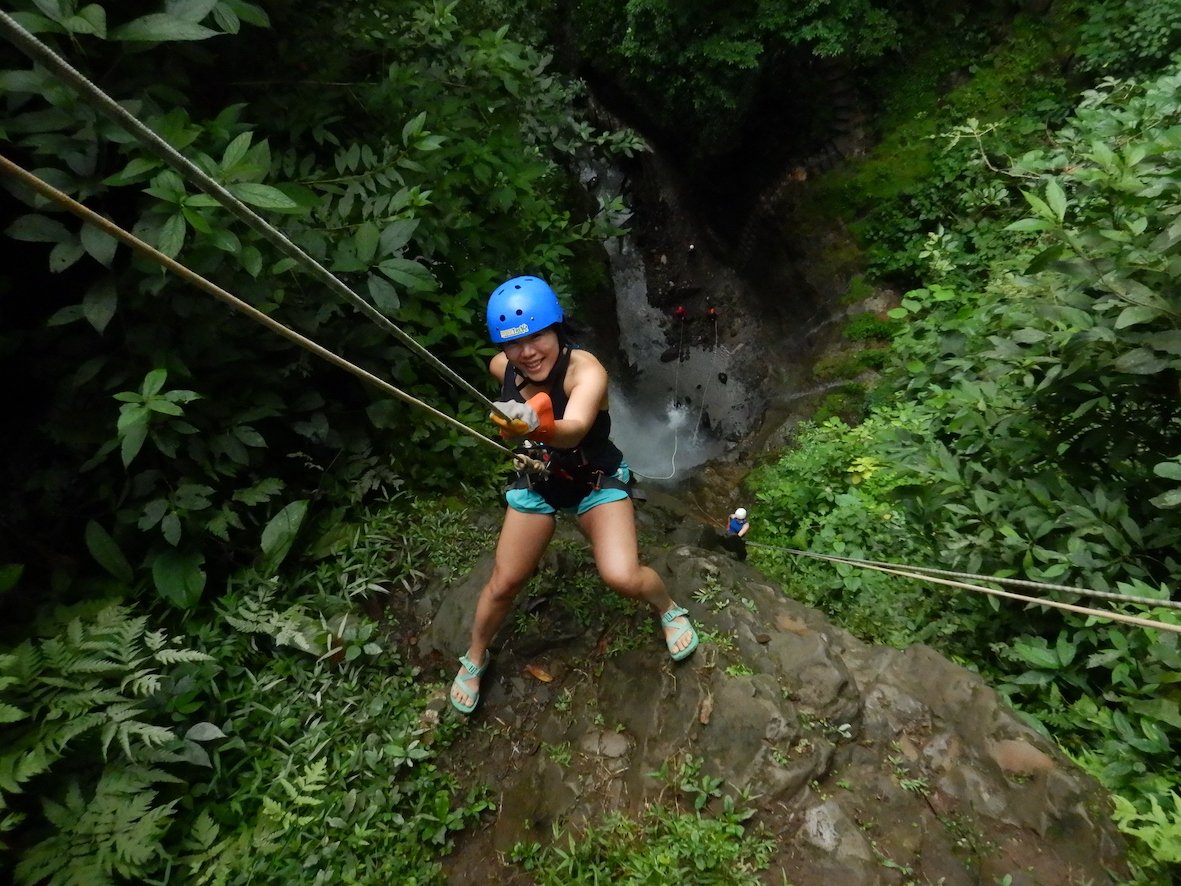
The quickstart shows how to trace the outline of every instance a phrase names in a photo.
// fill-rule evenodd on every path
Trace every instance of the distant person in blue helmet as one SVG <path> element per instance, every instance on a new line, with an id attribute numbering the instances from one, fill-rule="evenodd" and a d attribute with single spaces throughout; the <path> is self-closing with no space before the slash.
<path id="1" fill-rule="evenodd" d="M 732 552 L 740 561 L 744 561 L 748 555 L 744 538 L 750 528 L 747 509 L 739 507 L 729 515 L 723 545 L 728 550 Z"/>
<path id="2" fill-rule="evenodd" d="M 493 292 L 486 307 L 489 338 L 502 349 L 490 362 L 490 372 L 502 388 L 493 418 L 505 440 L 527 445 L 530 456 L 548 461 L 551 469 L 544 477 L 521 472 L 506 492 L 507 507 L 496 548 L 494 569 L 478 600 L 470 641 L 450 690 L 451 705 L 464 714 L 474 711 L 480 699 L 481 680 L 490 662 L 490 645 L 521 589 L 535 570 L 555 530 L 557 512 L 573 513 L 590 542 L 600 578 L 616 593 L 648 604 L 660 618 L 668 651 L 675 661 L 686 659 L 700 641 L 684 610 L 673 602 L 657 572 L 639 562 L 635 515 L 629 491 L 630 471 L 610 437 L 607 371 L 596 357 L 570 343 L 561 305 L 550 286 L 538 277 L 524 276 L 508 280 Z"/>

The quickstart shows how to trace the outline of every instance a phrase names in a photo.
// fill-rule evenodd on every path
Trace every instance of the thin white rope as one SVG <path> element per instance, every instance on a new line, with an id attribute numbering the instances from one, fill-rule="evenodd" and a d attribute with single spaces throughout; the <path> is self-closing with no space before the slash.
<path id="1" fill-rule="evenodd" d="M 670 420 L 670 425 L 672 429 L 674 438 L 672 451 L 670 459 L 670 472 L 666 475 L 660 476 L 644 474 L 634 470 L 631 472 L 637 477 L 650 480 L 667 480 L 672 479 L 677 475 L 676 461 L 679 445 L 679 435 L 680 423 Z M 680 315 L 679 320 L 680 328 L 677 352 L 677 365 L 674 376 L 673 409 L 680 409 L 679 388 L 680 365 L 683 357 L 684 317 Z"/>
<path id="2" fill-rule="evenodd" d="M 659 476 L 644 474 L 629 468 L 634 475 L 642 479 L 655 480 L 666 480 L 673 479 L 677 473 L 676 463 L 679 441 L 679 434 L 678 429 L 674 427 L 674 443 L 670 461 L 670 471 L 667 475 Z"/>
<path id="3" fill-rule="evenodd" d="M 954 571 L 906 564 L 904 568 L 927 574 L 969 579 L 1011 586 L 1069 593 L 1081 596 L 1118 602 L 1134 603 L 1181 610 L 1181 601 L 1101 591 L 1073 586 L 1053 584 L 1031 580 Z M 902 564 L 820 554 L 812 552 L 751 542 L 753 545 L 813 558 L 856 565 L 867 565 L 896 568 Z"/>
<path id="4" fill-rule="evenodd" d="M 460 376 L 283 234 L 175 149 L 5 12 L 0 11 L 0 30 L 20 50 L 78 91 L 87 102 L 122 127 L 187 179 L 252 228 L 330 289 L 350 303 L 381 328 L 391 334 L 448 380 L 454 383 L 498 414 L 507 419 L 488 397 Z"/>
<path id="5" fill-rule="evenodd" d="M 208 293 L 251 319 L 386 393 L 433 416 L 490 447 L 510 456 L 516 464 L 520 456 L 498 442 L 484 435 L 455 418 L 410 395 L 281 323 L 203 277 L 42 180 L 0 154 L 0 169 L 19 179 L 28 186 L 86 222 L 108 233 L 141 254 L 152 259 L 186 281 Z"/>
<path id="6" fill-rule="evenodd" d="M 923 572 L 911 571 L 912 567 L 888 568 L 875 562 L 830 556 L 807 551 L 752 542 L 748 542 L 748 546 L 783 551 L 789 553 L 832 562 L 840 562 L 849 565 L 922 581 L 969 590 L 989 595 L 1011 599 L 1048 608 L 1054 608 L 1098 618 L 1177 633 L 1181 633 L 1181 626 L 1158 621 L 1054 601 L 941 578 Z M 1167 606 L 1169 601 L 1160 601 L 1149 598 L 1146 602 L 1155 606 Z M 1081 589 L 1069 589 L 1078 594 Z M 991 582 L 997 579 L 983 577 Z M 1120 596 L 1130 602 L 1134 599 Z"/>
<path id="7" fill-rule="evenodd" d="M 1158 621 L 1059 602 L 965 583 L 952 581 L 925 574 L 881 567 L 864 563 L 859 566 L 881 572 L 952 587 L 971 590 L 993 596 L 1006 598 L 1048 608 L 1054 608 L 1103 619 L 1181 634 L 1181 626 Z"/>
<path id="8" fill-rule="evenodd" d="M 684 330 L 685 321 L 683 315 L 679 317 L 679 334 L 677 352 L 677 363 L 674 374 L 674 384 L 673 399 L 675 408 L 680 406 L 679 387 L 679 380 L 681 364 L 684 358 L 683 350 Z"/>

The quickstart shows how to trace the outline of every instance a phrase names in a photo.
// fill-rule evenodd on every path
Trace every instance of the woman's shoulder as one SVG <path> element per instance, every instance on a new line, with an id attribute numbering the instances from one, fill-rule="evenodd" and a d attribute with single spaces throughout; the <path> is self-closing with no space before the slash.
<path id="1" fill-rule="evenodd" d="M 601 408 L 606 408 L 606 394 L 608 383 L 608 376 L 605 368 L 593 354 L 580 349 L 571 349 L 569 365 L 565 376 L 564 389 L 568 395 L 573 393 L 575 389 L 589 391 L 599 398 Z"/>
<path id="2" fill-rule="evenodd" d="M 489 372 L 498 380 L 503 381 L 508 365 L 508 359 L 506 354 L 499 352 L 493 356 L 489 362 Z"/>
<path id="3" fill-rule="evenodd" d="M 590 352 L 580 348 L 571 348 L 569 365 L 571 369 L 578 371 L 585 371 L 589 373 L 601 372 L 605 374 L 606 370 L 602 363 Z"/>

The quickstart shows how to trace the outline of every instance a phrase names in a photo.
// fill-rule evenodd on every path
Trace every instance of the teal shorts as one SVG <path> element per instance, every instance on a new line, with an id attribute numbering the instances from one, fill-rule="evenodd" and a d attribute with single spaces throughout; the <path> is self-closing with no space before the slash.
<path id="1" fill-rule="evenodd" d="M 529 488 L 509 489 L 505 494 L 508 506 L 514 510 L 522 513 L 551 515 L 557 513 L 557 509 L 551 505 L 537 492 Z M 561 509 L 581 515 L 598 505 L 630 498 L 626 489 L 614 488 L 603 488 L 590 491 L 575 507 Z M 631 478 L 630 469 L 623 462 L 612 477 L 625 484 L 629 483 Z"/>

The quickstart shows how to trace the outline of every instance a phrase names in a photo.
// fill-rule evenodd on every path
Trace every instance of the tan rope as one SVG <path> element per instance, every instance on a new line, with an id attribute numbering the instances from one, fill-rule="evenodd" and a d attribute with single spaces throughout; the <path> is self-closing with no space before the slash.
<path id="1" fill-rule="evenodd" d="M 490 399 L 415 340 L 273 226 L 169 144 L 5 12 L 0 11 L 0 29 L 14 45 L 32 59 L 42 64 L 61 80 L 74 88 L 89 104 L 119 125 L 183 176 L 256 231 L 334 292 L 350 303 L 379 327 L 391 334 L 448 380 L 453 382 L 503 418 L 508 419 Z"/>
<path id="2" fill-rule="evenodd" d="M 914 571 L 908 571 L 911 567 L 892 568 L 869 561 L 835 557 L 811 552 L 748 541 L 750 546 L 786 552 L 832 562 L 840 562 L 850 565 L 899 576 L 1006 598 L 1044 607 L 1059 609 L 1098 618 L 1177 633 L 1181 633 L 1181 626 L 1163 622 L 1034 597 L 941 578 L 935 576 Z M 1151 606 L 1169 602 L 1157 601 L 1150 598 L 1137 598 L 1148 600 Z M 1069 589 L 1076 593 L 1085 592 L 1080 589 Z M 999 580 L 988 577 L 982 577 L 989 581 Z"/>
<path id="3" fill-rule="evenodd" d="M 429 414 L 485 444 L 513 458 L 515 464 L 525 464 L 527 470 L 544 471 L 544 465 L 519 454 L 396 387 L 277 321 L 126 231 L 0 154 L 0 169 L 18 179 L 38 193 L 53 201 L 78 217 L 121 241 L 137 252 L 155 261 L 190 284 L 212 295 L 249 318 L 386 393 Z"/>
<path id="4" fill-rule="evenodd" d="M 1170 609 L 1181 609 L 1181 601 L 1103 591 L 1015 578 L 954 571 L 922 566 L 906 565 L 905 568 L 921 573 L 956 578 L 964 578 L 1004 585 L 1069 593 L 1081 596 L 1118 602 L 1135 603 Z M 825 555 L 788 548 L 774 548 L 794 554 L 853 565 L 872 565 L 890 568 L 902 565 L 889 562 Z M 751 542 L 756 546 L 773 547 Z"/>

